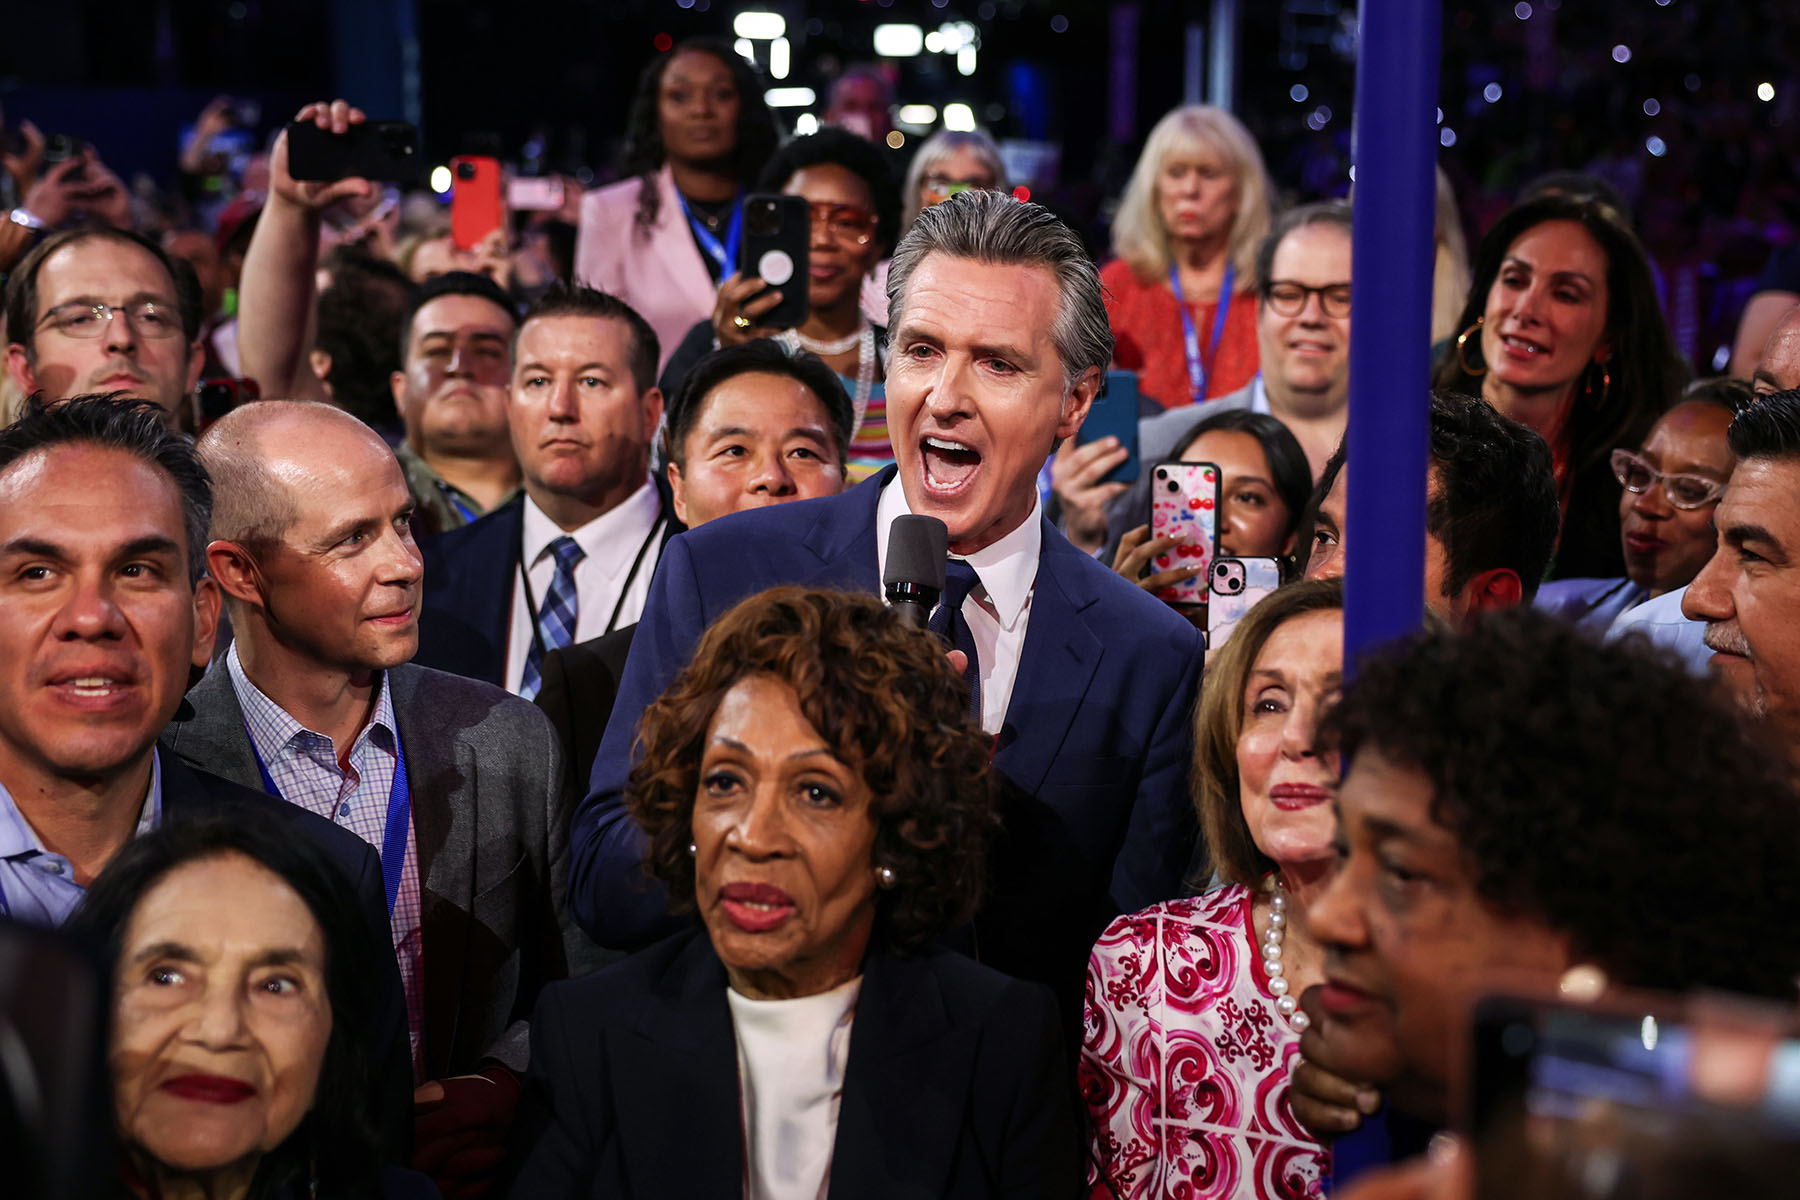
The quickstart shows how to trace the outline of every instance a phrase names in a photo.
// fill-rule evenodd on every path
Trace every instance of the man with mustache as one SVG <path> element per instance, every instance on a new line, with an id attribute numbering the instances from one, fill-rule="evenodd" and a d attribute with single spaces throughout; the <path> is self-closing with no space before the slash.
<path id="1" fill-rule="evenodd" d="M 654 381 L 659 352 L 657 335 L 638 313 L 610 293 L 558 282 L 527 313 L 514 340 L 514 368 L 505 407 L 513 449 L 522 470 L 524 496 L 480 520 L 427 541 L 421 547 L 428 567 L 418 662 L 486 681 L 531 700 L 541 688 L 543 658 L 548 652 L 610 633 L 638 621 L 664 544 L 681 527 L 649 472 L 650 446 L 663 413 L 663 398 Z"/>
<path id="2" fill-rule="evenodd" d="M 170 724 L 163 742 L 180 757 L 329 819 L 380 850 L 391 937 L 405 990 L 415 1086 L 415 1165 L 433 1175 L 448 1197 L 483 1187 L 497 1167 L 528 1050 L 528 1018 L 541 985 L 564 976 L 580 936 L 559 925 L 566 863 L 567 792 L 554 731 L 539 710 L 486 684 L 409 665 L 417 643 L 421 562 L 409 528 L 415 505 L 394 455 L 378 436 L 350 415 L 324 403 L 270 401 L 239 407 L 209 429 L 197 450 L 216 486 L 206 563 L 230 610 L 236 640 L 226 656 L 188 695 L 193 714 Z"/>
<path id="3" fill-rule="evenodd" d="M 994 767 L 1014 792 L 986 906 L 974 923 L 983 960 L 1079 997 L 1088 949 L 1110 916 L 1177 893 L 1194 837 L 1186 783 L 1192 704 L 1201 654 L 1197 632 L 1166 606 L 1073 547 L 1043 518 L 1036 475 L 1056 440 L 1077 433 L 1114 350 L 1096 270 L 1077 238 L 1047 210 L 1000 193 L 969 191 L 925 211 L 895 252 L 889 283 L 892 338 L 888 383 L 889 425 L 898 464 L 839 496 L 731 514 L 674 539 L 658 571 L 590 783 L 572 830 L 571 905 L 602 945 L 636 945 L 669 927 L 663 896 L 644 887 L 643 840 L 621 804 L 638 716 L 681 670 L 709 621 L 742 597 L 784 582 L 878 591 L 891 527 L 900 515 L 930 515 L 948 526 L 950 581 L 938 620 L 954 644 L 964 647 L 974 715 L 996 739 Z"/>
<path id="4" fill-rule="evenodd" d="M 1800 767 L 1800 499 L 1800 388 L 1763 395 L 1732 421 L 1727 438 L 1738 460 L 1714 517 L 1718 541 L 1715 553 L 1687 590 L 1681 609 L 1689 619 L 1706 621 L 1704 643 L 1712 652 L 1710 672 L 1738 699 L 1746 711 L 1768 726 Z"/>
<path id="5" fill-rule="evenodd" d="M 41 391 L 54 400 L 84 393 L 123 393 L 155 403 L 172 427 L 191 426 L 191 394 L 201 375 L 205 354 L 199 339 L 203 316 L 198 286 L 190 267 L 178 266 L 159 245 L 128 230 L 92 226 L 54 234 L 37 246 L 9 276 L 6 289 L 7 368 L 15 385 L 27 395 Z"/>
<path id="6" fill-rule="evenodd" d="M 1696 674 L 1707 672 L 1713 651 L 1704 640 L 1702 619 L 1686 615 L 1686 587 L 1658 597 L 1620 615 L 1609 631 L 1609 640 L 1633 631 L 1641 632 L 1682 657 Z M 1800 386 L 1800 306 L 1794 307 L 1778 325 L 1768 339 L 1752 378 L 1752 389 L 1757 398 Z"/>

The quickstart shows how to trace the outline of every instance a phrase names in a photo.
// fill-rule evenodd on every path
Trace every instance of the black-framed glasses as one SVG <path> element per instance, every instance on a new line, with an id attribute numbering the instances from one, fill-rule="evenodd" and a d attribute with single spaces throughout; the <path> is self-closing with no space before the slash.
<path id="1" fill-rule="evenodd" d="M 109 329 L 114 318 L 122 315 L 138 335 L 152 340 L 177 336 L 183 331 L 179 315 L 174 307 L 155 300 L 144 300 L 125 305 L 74 303 L 60 305 L 48 311 L 40 322 L 40 327 L 47 325 L 68 336 L 78 338 L 99 338 Z"/>
<path id="2" fill-rule="evenodd" d="M 1315 295 L 1319 296 L 1323 312 L 1328 318 L 1340 319 L 1349 316 L 1351 303 L 1351 287 L 1349 283 L 1332 284 L 1319 287 L 1312 287 L 1292 281 L 1270 281 L 1263 289 L 1264 300 L 1277 315 L 1290 317 L 1299 315 L 1306 307 L 1309 297 Z"/>
<path id="3" fill-rule="evenodd" d="M 1641 494 L 1661 482 L 1665 496 L 1673 507 L 1684 510 L 1696 510 L 1717 500 L 1726 488 L 1724 483 L 1707 477 L 1688 473 L 1663 473 L 1629 450 L 1617 449 L 1612 452 L 1611 463 L 1614 474 L 1624 488 L 1634 494 Z"/>

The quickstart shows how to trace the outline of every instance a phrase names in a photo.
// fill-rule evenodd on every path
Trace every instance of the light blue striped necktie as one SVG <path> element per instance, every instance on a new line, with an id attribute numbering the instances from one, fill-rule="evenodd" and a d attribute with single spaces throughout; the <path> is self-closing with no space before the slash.
<path id="1" fill-rule="evenodd" d="M 521 680 L 520 695 L 528 700 L 534 698 L 542 686 L 542 657 L 548 651 L 565 647 L 573 641 L 577 624 L 579 604 L 574 572 L 576 566 L 585 556 L 585 552 L 572 537 L 562 535 L 546 547 L 555 560 L 554 574 L 539 611 L 537 634 L 530 647 Z"/>

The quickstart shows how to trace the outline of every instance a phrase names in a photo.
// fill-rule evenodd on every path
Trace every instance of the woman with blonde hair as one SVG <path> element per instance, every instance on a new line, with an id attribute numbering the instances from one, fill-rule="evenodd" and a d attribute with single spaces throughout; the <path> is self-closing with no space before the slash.
<path id="1" fill-rule="evenodd" d="M 1115 260 L 1101 270 L 1116 347 L 1115 365 L 1138 372 L 1140 391 L 1167 409 L 1224 395 L 1248 385 L 1257 373 L 1255 249 L 1270 227 L 1269 186 L 1260 151 L 1246 128 L 1226 110 L 1204 105 L 1180 107 L 1163 117 L 1151 131 L 1119 206 L 1112 229 Z"/>
<path id="2" fill-rule="evenodd" d="M 1262 1200 L 1318 1194 L 1328 1152 L 1295 1119 L 1288 1101 L 1288 1079 L 1308 1019 L 1295 998 L 1323 977 L 1323 951 L 1307 927 L 1308 906 L 1331 878 L 1335 763 L 1314 750 L 1316 722 L 1338 693 L 1342 668 L 1343 582 L 1315 579 L 1281 588 L 1253 607 L 1209 664 L 1196 712 L 1192 788 L 1201 829 L 1220 886 L 1197 897 L 1169 900 L 1114 920 L 1091 951 L 1078 1082 L 1090 1120 L 1088 1195 L 1126 1200 Z"/>

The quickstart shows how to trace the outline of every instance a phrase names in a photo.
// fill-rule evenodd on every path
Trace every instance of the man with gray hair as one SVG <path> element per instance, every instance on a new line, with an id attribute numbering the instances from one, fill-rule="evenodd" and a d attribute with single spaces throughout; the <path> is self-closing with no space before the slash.
<path id="1" fill-rule="evenodd" d="M 889 278 L 891 343 L 886 397 L 896 464 L 840 496 L 733 514 L 674 538 L 663 556 L 584 802 L 572 826 L 570 896 L 577 919 L 603 946 L 632 947 L 670 927 L 662 895 L 645 884 L 643 841 L 622 805 L 635 722 L 682 668 L 707 625 L 738 600 L 777 584 L 832 586 L 880 594 L 890 526 L 906 513 L 940 517 L 949 532 L 948 622 L 969 657 L 974 713 L 995 740 L 1007 834 L 992 866 L 989 900 L 974 926 L 983 959 L 1078 998 L 1087 949 L 1109 916 L 1178 894 L 1193 835 L 1186 783 L 1190 712 L 1202 653 L 1197 631 L 1159 602 L 1072 547 L 1043 517 L 1035 477 L 1056 440 L 1078 432 L 1114 349 L 1095 269 L 1075 235 L 1046 209 L 1002 194 L 970 191 L 925 211 L 895 252 Z"/>

